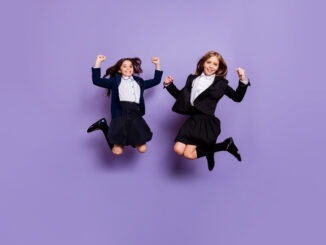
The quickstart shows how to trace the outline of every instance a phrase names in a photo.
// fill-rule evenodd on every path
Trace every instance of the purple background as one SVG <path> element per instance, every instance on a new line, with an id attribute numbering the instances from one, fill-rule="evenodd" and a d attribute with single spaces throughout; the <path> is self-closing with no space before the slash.
<path id="1" fill-rule="evenodd" d="M 325 160 L 325 41 L 325 4 L 320 1 L 200 0 L 148 1 L 100 1 L 13 1 L 1 7 L 1 94 L 0 220 L 0 244 L 66 245 L 107 244 L 129 245 L 134 244 L 206 244 L 251 244 L 325 244 L 326 197 Z M 141 155 L 131 148 L 126 148 L 126 154 L 116 158 L 109 150 L 100 132 L 86 134 L 87 126 L 103 116 L 109 118 L 109 101 L 105 95 L 105 90 L 92 85 L 90 68 L 99 52 L 109 57 L 103 67 L 111 65 L 121 57 L 138 55 L 143 61 L 143 78 L 152 78 L 154 66 L 150 61 L 151 56 L 160 56 L 165 76 L 172 74 L 178 87 L 183 86 L 187 75 L 194 71 L 197 60 L 208 50 L 216 50 L 222 53 L 228 64 L 230 85 L 235 88 L 237 84 L 235 69 L 239 66 L 244 67 L 252 82 L 244 101 L 238 104 L 224 97 L 215 112 L 222 122 L 222 132 L 219 141 L 232 135 L 241 150 L 243 162 L 239 163 L 227 153 L 215 154 L 216 166 L 213 172 L 208 172 L 205 159 L 190 161 L 175 155 L 172 148 L 175 135 L 184 118 L 172 112 L 173 99 L 160 85 L 145 92 L 147 114 L 144 116 L 155 135 L 148 145 L 148 153 Z"/>

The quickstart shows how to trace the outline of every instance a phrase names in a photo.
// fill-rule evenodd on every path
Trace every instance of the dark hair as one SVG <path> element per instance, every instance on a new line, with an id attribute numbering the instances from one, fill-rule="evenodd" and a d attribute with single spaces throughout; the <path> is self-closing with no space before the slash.
<path id="1" fill-rule="evenodd" d="M 226 77 L 228 71 L 226 63 L 223 57 L 218 52 L 214 51 L 209 51 L 198 61 L 197 66 L 195 73 L 197 75 L 201 74 L 203 72 L 204 68 L 204 63 L 210 58 L 214 56 L 216 56 L 219 62 L 218 70 L 217 70 L 215 74 L 216 76 L 220 76 L 224 78 Z"/>
<path id="2" fill-rule="evenodd" d="M 137 57 L 133 57 L 135 58 L 122 58 L 116 62 L 116 64 L 112 66 L 107 69 L 105 75 L 104 74 L 103 78 L 109 77 L 107 76 L 113 77 L 120 73 L 120 69 L 123 63 L 123 62 L 127 60 L 131 62 L 133 66 L 133 73 L 138 75 L 143 72 L 142 68 L 141 67 L 141 59 Z M 109 88 L 107 94 L 109 97 L 110 93 L 110 89 Z"/>

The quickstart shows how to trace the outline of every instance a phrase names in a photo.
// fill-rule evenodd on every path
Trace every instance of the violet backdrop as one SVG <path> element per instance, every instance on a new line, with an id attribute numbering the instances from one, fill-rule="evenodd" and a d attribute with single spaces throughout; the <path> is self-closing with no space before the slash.
<path id="1" fill-rule="evenodd" d="M 183 244 L 264 245 L 287 244 L 325 244 L 326 190 L 324 150 L 325 126 L 325 31 L 324 2 L 320 1 L 197 0 L 79 1 L 32 1 L 14 1 L 1 4 L 1 63 L 2 75 L 0 104 L 2 116 L 1 125 L 0 192 L 0 244 L 10 245 L 27 244 L 39 245 L 134 244 Z M 160 85 L 145 92 L 146 112 L 145 118 L 154 133 L 146 154 L 140 154 L 130 147 L 122 157 L 115 157 L 109 150 L 100 132 L 86 133 L 87 126 L 102 117 L 110 118 L 110 104 L 104 89 L 94 86 L 91 81 L 91 69 L 97 54 L 105 54 L 108 58 L 102 67 L 108 67 L 122 57 L 139 56 L 143 62 L 143 78 L 152 78 L 155 66 L 149 62 L 152 56 L 160 56 L 164 75 L 174 75 L 176 85 L 181 88 L 188 74 L 192 73 L 199 58 L 208 50 L 216 50 L 222 53 L 229 67 L 228 80 L 234 89 L 237 85 L 236 67 L 242 66 L 253 83 L 240 105 L 224 97 L 217 108 L 216 114 L 221 120 L 222 132 L 218 141 L 233 135 L 244 160 L 240 163 L 226 153 L 215 154 L 216 166 L 213 172 L 208 172 L 205 159 L 190 161 L 173 154 L 173 139 L 184 118 L 171 111 L 174 100 Z"/>

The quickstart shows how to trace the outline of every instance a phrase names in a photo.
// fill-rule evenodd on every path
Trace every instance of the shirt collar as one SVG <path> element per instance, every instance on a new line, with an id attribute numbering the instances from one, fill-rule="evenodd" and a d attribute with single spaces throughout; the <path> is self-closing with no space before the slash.
<path id="1" fill-rule="evenodd" d="M 208 80 L 213 80 L 215 78 L 215 74 L 213 74 L 209 76 L 208 76 L 203 73 L 201 73 L 200 77 L 203 78 L 207 79 Z"/>
<path id="2" fill-rule="evenodd" d="M 126 76 L 122 76 L 120 77 L 124 80 L 134 80 L 133 77 L 133 76 L 128 77 Z"/>

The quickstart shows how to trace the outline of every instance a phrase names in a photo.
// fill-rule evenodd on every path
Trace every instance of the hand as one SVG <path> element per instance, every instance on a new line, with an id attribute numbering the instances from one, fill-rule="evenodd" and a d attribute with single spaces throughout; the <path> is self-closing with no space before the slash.
<path id="1" fill-rule="evenodd" d="M 164 81 L 163 85 L 164 83 L 164 86 L 169 86 L 173 81 L 174 80 L 172 76 L 168 76 Z"/>
<path id="2" fill-rule="evenodd" d="M 157 57 L 152 57 L 151 62 L 152 60 L 152 63 L 156 65 L 156 64 L 160 64 L 160 59 Z"/>
<path id="3" fill-rule="evenodd" d="M 247 80 L 245 74 L 245 70 L 243 68 L 239 67 L 236 69 L 236 71 L 238 76 L 241 81 L 246 81 Z"/>
<path id="4" fill-rule="evenodd" d="M 103 55 L 100 54 L 98 55 L 97 56 L 95 64 L 95 67 L 100 67 L 102 62 L 106 60 L 106 57 Z"/>
<path id="5" fill-rule="evenodd" d="M 96 59 L 96 61 L 102 62 L 106 60 L 106 57 L 103 55 L 99 54 Z"/>
<path id="6" fill-rule="evenodd" d="M 157 57 L 152 57 L 151 61 L 152 61 L 153 64 L 155 64 L 155 67 L 157 70 L 160 69 L 160 59 Z"/>

